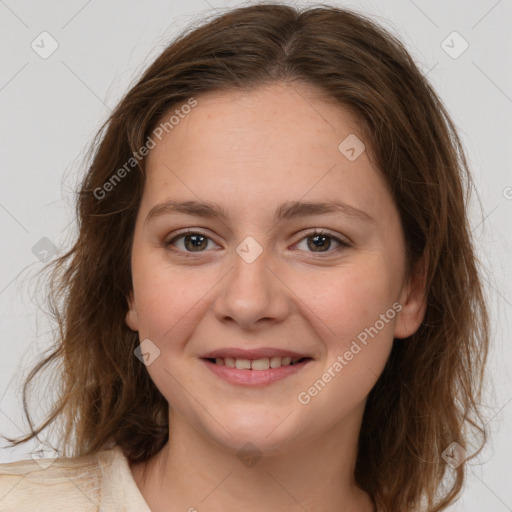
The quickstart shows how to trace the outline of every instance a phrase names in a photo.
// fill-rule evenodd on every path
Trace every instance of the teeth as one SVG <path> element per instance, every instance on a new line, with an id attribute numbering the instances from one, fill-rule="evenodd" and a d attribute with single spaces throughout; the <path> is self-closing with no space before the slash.
<path id="1" fill-rule="evenodd" d="M 247 359 L 236 359 L 235 362 L 235 367 L 238 369 L 250 369 L 251 367 L 251 361 Z"/>
<path id="2" fill-rule="evenodd" d="M 263 359 L 253 360 L 251 364 L 251 368 L 254 370 L 265 370 L 269 369 L 270 365 L 269 360 L 268 358 L 261 358 Z"/>
<path id="3" fill-rule="evenodd" d="M 282 358 L 278 356 L 275 356 L 270 358 L 270 367 L 275 368 L 277 368 L 281 366 L 282 362 Z"/>
<path id="4" fill-rule="evenodd" d="M 274 356 L 270 358 L 263 358 L 254 360 L 233 358 L 229 357 L 223 358 L 215 358 L 215 362 L 217 365 L 226 366 L 239 369 L 250 369 L 258 371 L 261 370 L 266 370 L 270 368 L 278 368 L 282 366 L 288 366 L 297 363 L 301 358 L 292 358 L 288 356 L 285 357 Z"/>
<path id="5" fill-rule="evenodd" d="M 224 364 L 229 367 L 235 368 L 236 366 L 236 360 L 233 358 L 228 357 L 224 359 Z M 216 359 L 216 363 L 219 364 L 217 361 Z M 220 359 L 221 361 L 223 360 L 221 359 Z M 220 364 L 222 364 L 221 362 Z"/>

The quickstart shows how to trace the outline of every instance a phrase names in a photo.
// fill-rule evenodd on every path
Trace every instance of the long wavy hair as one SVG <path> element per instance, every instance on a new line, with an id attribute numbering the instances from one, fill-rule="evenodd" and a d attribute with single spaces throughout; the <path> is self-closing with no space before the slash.
<path id="1" fill-rule="evenodd" d="M 442 511 L 460 495 L 467 461 L 480 452 L 488 437 L 480 406 L 489 341 L 489 318 L 467 215 L 472 182 L 463 148 L 454 125 L 444 106 L 399 39 L 367 17 L 346 9 L 319 4 L 301 9 L 281 4 L 264 3 L 236 8 L 183 31 L 154 61 L 116 107 L 93 140 L 77 199 L 78 234 L 70 250 L 52 263 L 48 299 L 58 334 L 49 354 L 27 375 L 23 389 L 24 410 L 31 431 L 21 438 L 9 439 L 13 446 L 36 437 L 47 427 L 59 425 L 64 455 L 80 456 L 118 445 L 132 463 L 149 459 L 163 447 L 169 437 L 168 404 L 134 354 L 140 339 L 126 326 L 127 298 L 132 287 L 130 261 L 135 222 L 145 181 L 144 157 L 109 188 L 104 185 L 145 145 L 156 126 L 178 106 L 209 91 L 249 90 L 275 83 L 313 85 L 331 100 L 355 113 L 361 124 L 369 157 L 388 185 L 400 214 L 407 248 L 407 271 L 412 272 L 418 262 L 427 262 L 425 284 L 428 303 L 422 326 L 406 340 L 395 340 L 387 365 L 369 394 L 361 428 L 355 472 L 356 484 L 369 493 L 382 512 L 418 511 L 421 505 L 430 512 Z M 41 423 L 35 427 L 26 404 L 34 377 L 55 363 L 60 381 L 57 398 Z M 443 453 L 454 441 L 467 451 L 471 434 L 481 442 L 457 468 L 444 462 Z"/>

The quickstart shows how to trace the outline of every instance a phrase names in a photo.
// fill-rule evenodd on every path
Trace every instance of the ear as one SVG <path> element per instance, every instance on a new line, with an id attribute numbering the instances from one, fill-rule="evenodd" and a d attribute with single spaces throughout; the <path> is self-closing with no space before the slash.
<path id="1" fill-rule="evenodd" d="M 394 329 L 394 338 L 407 338 L 416 332 L 420 326 L 425 316 L 427 301 L 425 285 L 426 281 L 427 266 L 422 258 L 415 266 L 407 282 L 403 287 L 399 302 L 403 306 L 397 316 Z"/>
<path id="2" fill-rule="evenodd" d="M 135 331 L 139 331 L 138 320 L 138 315 L 134 299 L 133 290 L 129 292 L 129 296 L 127 299 L 129 308 L 125 318 L 126 323 L 131 330 Z"/>

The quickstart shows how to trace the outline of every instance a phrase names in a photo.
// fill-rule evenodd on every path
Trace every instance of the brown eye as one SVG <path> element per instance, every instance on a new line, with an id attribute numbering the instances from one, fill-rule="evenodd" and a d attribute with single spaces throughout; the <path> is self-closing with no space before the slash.
<path id="1" fill-rule="evenodd" d="M 208 243 L 211 241 L 210 238 L 203 234 L 195 232 L 188 232 L 177 236 L 172 239 L 165 244 L 168 246 L 175 246 L 177 251 L 188 252 L 203 252 L 208 247 Z M 177 241 L 182 241 L 181 246 Z"/>
<path id="2" fill-rule="evenodd" d="M 298 245 L 300 245 L 306 239 L 306 249 L 300 249 L 307 252 L 320 253 L 335 253 L 338 249 L 343 248 L 350 247 L 350 244 L 326 232 L 313 231 L 303 238 Z M 333 243 L 338 245 L 331 250 Z"/>
<path id="3" fill-rule="evenodd" d="M 325 235 L 315 235 L 307 237 L 308 243 L 308 248 L 315 252 L 324 252 L 323 249 L 329 250 L 331 243 L 332 237 Z"/>

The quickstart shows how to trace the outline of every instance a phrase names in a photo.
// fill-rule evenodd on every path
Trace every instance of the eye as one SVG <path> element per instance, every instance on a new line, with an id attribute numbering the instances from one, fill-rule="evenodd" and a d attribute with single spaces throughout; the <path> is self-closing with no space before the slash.
<path id="1" fill-rule="evenodd" d="M 176 235 L 164 244 L 173 251 L 181 253 L 186 256 L 196 253 L 204 252 L 208 249 L 211 249 L 210 243 L 217 246 L 207 235 L 198 231 L 186 230 L 186 231 Z M 320 255 L 324 253 L 332 254 L 339 251 L 340 249 L 350 247 L 349 243 L 323 230 L 315 229 L 308 233 L 300 241 L 297 246 L 305 242 L 306 248 L 300 248 L 308 252 L 313 252 Z M 332 250 L 328 250 L 332 248 L 333 242 L 338 245 Z"/>
<path id="2" fill-rule="evenodd" d="M 164 244 L 173 250 L 181 252 L 204 252 L 208 248 L 209 242 L 214 242 L 209 237 L 202 233 L 194 231 L 188 230 L 187 231 L 174 237 Z M 176 248 L 173 246 L 180 245 L 180 243 L 176 244 L 177 241 L 182 241 L 181 247 Z"/>
<path id="3" fill-rule="evenodd" d="M 342 248 L 350 247 L 349 243 L 336 237 L 325 231 L 315 229 L 306 235 L 297 245 L 298 246 L 305 241 L 306 243 L 306 249 L 301 249 L 309 252 L 320 253 L 332 253 L 337 252 Z M 339 245 L 333 250 L 329 250 L 332 246 L 332 242 Z"/>

